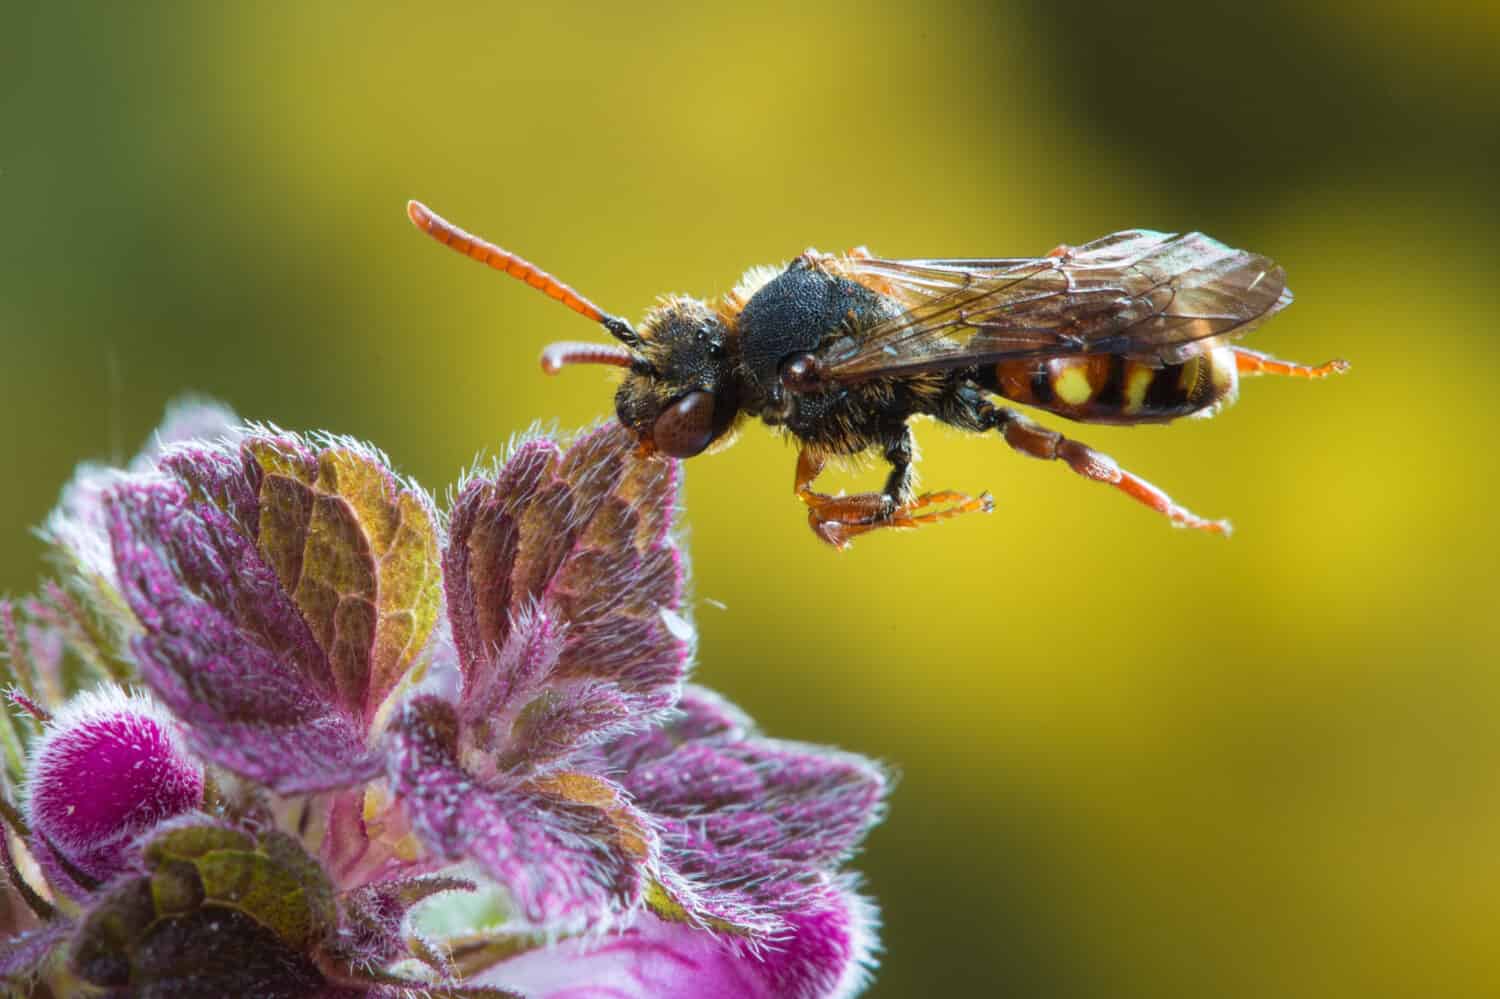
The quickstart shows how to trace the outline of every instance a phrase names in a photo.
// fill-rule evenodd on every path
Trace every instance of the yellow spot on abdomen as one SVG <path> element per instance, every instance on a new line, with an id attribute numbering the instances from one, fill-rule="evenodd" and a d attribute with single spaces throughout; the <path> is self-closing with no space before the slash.
<path id="1" fill-rule="evenodd" d="M 1216 398 L 1228 396 L 1237 386 L 1237 367 L 1232 350 L 1226 348 L 1216 348 L 1209 356 L 1212 382 Z"/>
<path id="2" fill-rule="evenodd" d="M 1080 406 L 1086 403 L 1092 398 L 1094 391 L 1090 383 L 1083 365 L 1070 365 L 1055 374 L 1053 380 L 1055 395 L 1066 404 L 1073 406 Z"/>
<path id="3" fill-rule="evenodd" d="M 1144 406 L 1146 395 L 1155 375 L 1155 370 L 1144 365 L 1132 363 L 1128 372 L 1124 395 L 1123 413 L 1132 414 L 1139 412 Z"/>

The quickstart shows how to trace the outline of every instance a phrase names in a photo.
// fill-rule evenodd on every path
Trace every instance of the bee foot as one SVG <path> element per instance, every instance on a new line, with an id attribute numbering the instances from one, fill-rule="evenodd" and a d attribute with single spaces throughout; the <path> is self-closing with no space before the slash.
<path id="1" fill-rule="evenodd" d="M 921 495 L 908 503 L 894 508 L 884 519 L 890 527 L 915 527 L 948 519 L 966 513 L 977 512 L 992 513 L 994 505 L 993 498 L 987 491 L 975 498 L 957 491 L 940 491 Z"/>
<path id="2" fill-rule="evenodd" d="M 853 538 L 883 528 L 913 529 L 971 512 L 992 512 L 994 506 L 993 497 L 987 492 L 974 497 L 956 491 L 942 491 L 922 495 L 905 504 L 895 505 L 881 494 L 865 494 L 847 499 L 867 501 L 862 505 L 868 506 L 880 499 L 884 508 L 855 518 L 833 516 L 835 505 L 847 507 L 845 503 L 836 501 L 814 506 L 809 512 L 809 525 L 819 539 L 840 550 L 848 548 Z"/>

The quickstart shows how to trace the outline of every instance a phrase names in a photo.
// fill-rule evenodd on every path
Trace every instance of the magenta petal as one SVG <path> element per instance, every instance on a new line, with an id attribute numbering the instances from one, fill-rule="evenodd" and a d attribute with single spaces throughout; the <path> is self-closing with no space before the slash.
<path id="1" fill-rule="evenodd" d="M 527 703 L 514 723 L 502 763 L 523 760 L 533 765 L 550 762 L 564 757 L 596 732 L 606 730 L 630 719 L 634 713 L 632 707 L 612 684 L 581 684 L 568 687 L 557 693 L 549 691 Z"/>
<path id="2" fill-rule="evenodd" d="M 171 448 L 161 459 L 160 466 L 189 487 L 195 495 L 222 510 L 233 519 L 239 530 L 252 540 L 256 537 L 259 527 L 259 491 L 263 482 L 260 466 L 243 451 L 194 443 Z"/>
<path id="3" fill-rule="evenodd" d="M 769 995 L 803 999 L 842 999 L 859 994 L 863 990 L 876 963 L 878 919 L 873 905 L 846 886 L 836 885 L 828 888 L 819 904 L 811 904 L 787 918 L 792 930 L 792 938 L 759 958 L 761 974 L 769 986 Z"/>
<path id="4" fill-rule="evenodd" d="M 726 753 L 722 748 L 710 745 L 686 743 L 662 761 L 640 766 L 626 773 L 622 778 L 635 798 L 658 814 L 686 816 L 759 803 L 765 783 L 763 774 L 752 765 Z"/>
<path id="5" fill-rule="evenodd" d="M 83 462 L 77 469 L 72 480 L 64 487 L 57 505 L 50 514 L 43 529 L 43 536 L 47 543 L 66 555 L 83 574 L 113 588 L 117 583 L 114 564 L 111 556 L 103 501 L 111 488 L 125 477 L 118 469 Z"/>
<path id="6" fill-rule="evenodd" d="M 502 739 L 514 723 L 521 726 L 507 756 L 540 764 L 671 706 L 686 670 L 691 646 L 676 615 L 682 604 L 682 560 L 669 534 L 677 490 L 676 463 L 636 457 L 634 435 L 616 426 L 583 435 L 565 451 L 548 440 L 523 443 L 493 478 L 474 479 L 463 489 L 452 511 L 444 567 L 450 617 L 465 683 L 461 713 L 466 723 L 483 718 Z"/>
<path id="7" fill-rule="evenodd" d="M 762 844 L 776 858 L 814 864 L 835 864 L 845 858 L 879 817 L 879 807 L 889 785 L 885 773 L 865 758 L 804 744 L 754 740 L 725 750 L 725 765 L 734 771 L 743 766 L 759 776 L 761 787 L 755 796 L 757 817 L 770 819 L 775 827 Z M 739 817 L 740 813 L 726 808 L 726 816 Z M 727 821 L 726 828 L 744 824 Z M 739 833 L 747 840 L 753 838 L 747 833 Z"/>
<path id="8" fill-rule="evenodd" d="M 719 740 L 740 739 L 753 728 L 753 723 L 742 711 L 719 695 L 705 688 L 690 684 L 685 687 L 674 713 L 656 726 L 642 732 L 627 734 L 608 743 L 602 749 L 606 765 L 612 769 L 623 771 L 632 770 L 664 758 L 683 744 L 697 740 Z"/>
<path id="9" fill-rule="evenodd" d="M 564 625 L 554 615 L 540 608 L 530 608 L 513 615 L 503 644 L 489 654 L 488 666 L 470 672 L 464 679 L 463 695 L 460 706 L 465 723 L 484 722 L 503 739 L 506 734 L 502 727 L 491 724 L 492 720 L 503 715 L 510 717 L 544 688 L 545 682 L 555 667 L 562 648 Z"/>
<path id="10" fill-rule="evenodd" d="M 789 920 L 790 935 L 760 951 L 748 950 L 741 944 L 699 929 L 645 915 L 617 936 L 595 944 L 574 940 L 512 959 L 484 975 L 487 979 L 539 999 L 846 999 L 863 989 L 873 962 L 875 924 L 867 904 L 851 892 L 826 885 L 815 902 Z"/>
<path id="11" fill-rule="evenodd" d="M 416 832 L 429 847 L 448 859 L 471 858 L 508 890 L 522 920 L 537 926 L 578 928 L 633 908 L 642 896 L 650 848 L 645 820 L 635 814 L 615 788 L 599 778 L 582 775 L 558 775 L 515 784 L 482 784 L 462 769 L 456 757 L 459 723 L 451 705 L 432 697 L 420 697 L 407 704 L 396 726 L 389 766 L 394 790 L 407 809 Z"/>
<path id="12" fill-rule="evenodd" d="M 216 508 L 191 504 L 183 486 L 163 481 L 120 485 L 110 500 L 111 537 L 124 595 L 144 629 L 133 644 L 144 679 L 178 717 L 189 723 L 189 740 L 207 759 L 287 793 L 349 785 L 379 772 L 379 759 L 365 748 L 362 729 L 337 709 L 326 685 L 323 655 L 252 544 Z"/>
<path id="13" fill-rule="evenodd" d="M 735 920 L 734 911 L 786 916 L 803 908 L 821 877 L 835 870 L 877 819 L 889 783 L 885 773 L 868 759 L 815 746 L 773 741 L 752 735 L 748 720 L 716 696 L 691 688 L 681 702 L 682 713 L 650 733 L 629 736 L 604 747 L 604 759 L 619 770 L 621 783 L 641 807 L 659 819 L 663 863 L 673 872 L 713 889 L 682 900 L 690 909 Z"/>
<path id="14" fill-rule="evenodd" d="M 117 582 L 111 557 L 104 503 L 109 491 L 126 477 L 123 470 L 85 462 L 78 467 L 72 479 L 62 492 L 58 505 L 49 516 L 43 533 L 50 542 L 68 553 L 82 570 L 113 587 Z M 162 424 L 128 467 L 130 473 L 146 473 L 155 468 L 164 450 L 181 441 L 232 435 L 236 419 L 232 411 L 215 402 L 190 398 L 170 403 Z"/>
<path id="15" fill-rule="evenodd" d="M 220 765 L 287 795 L 349 787 L 374 777 L 382 769 L 379 755 L 365 748 L 358 727 L 346 719 L 330 714 L 293 726 L 231 723 L 213 726 L 196 726 L 193 733 L 194 747 Z"/>
<path id="16" fill-rule="evenodd" d="M 561 452 L 551 440 L 534 440 L 520 446 L 493 481 L 480 478 L 468 482 L 450 513 L 449 543 L 444 554 L 444 577 L 452 630 L 468 688 L 476 685 L 471 675 L 489 660 L 490 651 L 506 645 L 514 614 L 523 609 L 512 598 L 512 572 L 520 544 L 520 503 L 511 498 L 533 495 Z"/>

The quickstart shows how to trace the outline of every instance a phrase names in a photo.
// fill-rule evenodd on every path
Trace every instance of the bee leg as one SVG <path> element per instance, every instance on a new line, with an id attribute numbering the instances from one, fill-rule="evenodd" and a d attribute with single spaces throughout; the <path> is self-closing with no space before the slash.
<path id="1" fill-rule="evenodd" d="M 1232 532 L 1227 520 L 1207 520 L 1176 504 L 1162 490 L 1120 467 L 1112 458 L 1093 449 L 1082 443 L 1032 423 L 1014 411 L 1003 408 L 995 408 L 985 415 L 1015 451 L 1040 459 L 1063 461 L 1075 472 L 1087 478 L 1110 485 L 1169 518 L 1174 526 L 1192 528 L 1227 535 Z"/>
<path id="2" fill-rule="evenodd" d="M 853 537 L 883 528 L 913 528 L 969 512 L 989 512 L 994 506 L 988 493 L 975 498 L 954 491 L 942 491 L 911 497 L 911 468 L 913 445 L 910 429 L 903 426 L 900 433 L 887 445 L 886 456 L 892 466 L 883 492 L 832 496 L 814 491 L 810 486 L 826 465 L 824 455 L 805 447 L 799 456 L 795 485 L 797 497 L 809 506 L 809 526 L 822 541 L 841 549 L 846 548 Z M 938 509 L 930 509 L 941 504 L 949 504 Z"/>
<path id="3" fill-rule="evenodd" d="M 1336 359 L 1314 366 L 1281 360 L 1270 355 L 1240 347 L 1232 347 L 1238 373 L 1244 375 L 1268 374 L 1306 378 L 1322 378 L 1349 370 L 1349 363 L 1341 359 Z"/>

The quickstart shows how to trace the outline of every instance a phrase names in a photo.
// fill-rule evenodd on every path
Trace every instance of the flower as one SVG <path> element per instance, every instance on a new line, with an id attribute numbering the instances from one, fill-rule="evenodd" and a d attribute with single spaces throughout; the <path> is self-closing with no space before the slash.
<path id="1" fill-rule="evenodd" d="M 16 702 L 42 724 L 38 734 L 8 723 L 0 732 L 33 744 L 25 759 L 11 752 L 7 774 L 28 788 L 25 816 L 5 810 L 46 884 L 37 892 L 4 853 L 13 882 L 45 926 L 11 942 L 0 976 L 158 996 L 208 990 L 257 995 L 852 996 L 872 963 L 875 912 L 841 867 L 878 815 L 889 781 L 862 757 L 763 738 L 737 709 L 687 681 L 694 636 L 684 610 L 685 562 L 674 534 L 679 470 L 676 463 L 639 456 L 622 428 L 595 429 L 566 446 L 542 436 L 522 441 L 500 467 L 462 482 L 445 522 L 426 492 L 395 474 L 379 451 L 348 439 L 225 425 L 211 414 L 175 422 L 217 433 L 214 441 L 169 438 L 122 471 L 81 469 L 46 532 L 63 553 L 69 584 L 0 614 Z M 146 692 L 70 692 L 65 656 L 90 666 L 85 675 L 143 683 Z"/>
<path id="2" fill-rule="evenodd" d="M 77 898 L 88 893 L 70 871 L 95 885 L 126 869 L 135 837 L 161 822 L 194 809 L 203 796 L 203 767 L 187 753 L 174 724 L 159 703 L 140 692 L 128 693 L 108 684 L 73 697 L 48 722 L 33 746 L 27 773 L 27 816 L 38 861 L 48 869 L 48 881 Z"/>

